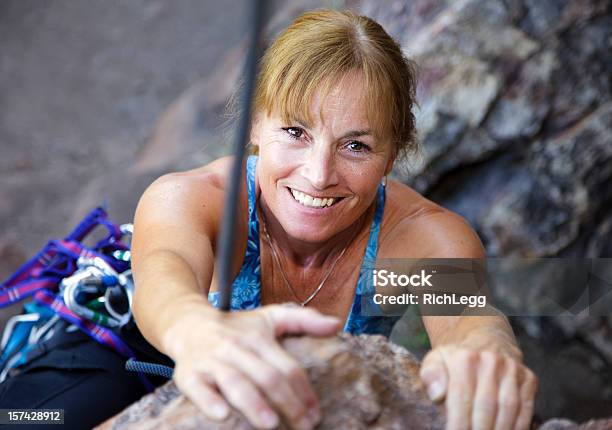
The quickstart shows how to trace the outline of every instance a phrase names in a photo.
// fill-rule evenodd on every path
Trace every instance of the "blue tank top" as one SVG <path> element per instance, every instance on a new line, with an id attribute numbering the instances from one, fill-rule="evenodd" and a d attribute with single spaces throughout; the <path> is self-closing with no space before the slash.
<path id="1" fill-rule="evenodd" d="M 231 310 L 247 310 L 256 308 L 261 305 L 261 269 L 259 245 L 259 224 L 256 206 L 255 172 L 257 160 L 257 156 L 249 156 L 246 165 L 246 170 L 249 220 L 247 245 L 242 267 L 233 283 L 231 305 Z M 378 239 L 385 203 L 385 187 L 381 184 L 377 190 L 375 215 L 371 227 L 369 237 L 357 284 L 353 303 L 343 330 L 353 334 L 380 334 L 388 337 L 394 324 L 401 317 L 395 316 L 374 316 L 364 315 L 362 311 L 362 297 L 372 297 L 374 288 L 369 276 L 367 267 L 372 267 L 377 255 Z M 213 306 L 218 307 L 220 302 L 220 292 L 209 292 L 208 299 Z"/>

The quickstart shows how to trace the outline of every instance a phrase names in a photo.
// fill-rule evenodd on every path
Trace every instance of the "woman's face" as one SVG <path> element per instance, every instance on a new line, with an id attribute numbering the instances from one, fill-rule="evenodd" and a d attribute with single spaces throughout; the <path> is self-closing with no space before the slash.
<path id="1" fill-rule="evenodd" d="M 251 136 L 252 143 L 259 147 L 258 178 L 261 189 L 261 198 L 290 238 L 308 242 L 323 242 L 354 224 L 373 202 L 382 177 L 390 171 L 394 160 L 394 150 L 390 143 L 377 140 L 370 129 L 364 104 L 361 99 L 363 87 L 360 73 L 348 75 L 322 100 L 316 94 L 310 106 L 314 123 L 306 124 L 305 119 L 297 118 L 285 124 L 278 115 L 256 117 Z"/>

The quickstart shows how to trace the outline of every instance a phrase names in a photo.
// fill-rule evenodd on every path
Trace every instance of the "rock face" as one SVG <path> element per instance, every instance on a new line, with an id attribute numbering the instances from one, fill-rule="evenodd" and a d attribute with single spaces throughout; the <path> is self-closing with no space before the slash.
<path id="1" fill-rule="evenodd" d="M 406 350 L 389 342 L 383 336 L 353 336 L 344 334 L 336 338 L 317 339 L 305 337 L 284 339 L 283 345 L 305 368 L 320 399 L 323 417 L 319 429 L 444 429 L 443 408 L 432 403 L 427 397 L 418 376 L 419 365 L 413 355 Z M 208 429 L 228 430 L 252 428 L 239 413 L 235 412 L 226 420 L 220 423 L 211 422 L 198 412 L 195 406 L 180 393 L 174 384 L 170 382 L 144 398 L 98 428 L 105 429 Z"/>
<path id="2" fill-rule="evenodd" d="M 612 20 L 609 1 L 587 0 L 582 2 L 514 0 L 417 0 L 409 2 L 365 0 L 361 11 L 377 20 L 399 40 L 406 55 L 415 59 L 420 66 L 419 103 L 419 131 L 423 146 L 422 161 L 397 171 L 397 177 L 467 218 L 483 239 L 489 256 L 550 256 L 573 252 L 575 256 L 612 256 L 610 236 L 609 220 L 612 216 L 612 139 L 610 38 L 612 34 Z"/>
<path id="3" fill-rule="evenodd" d="M 420 429 L 435 430 L 444 428 L 444 408 L 431 402 L 426 395 L 418 375 L 419 364 L 413 355 L 406 350 L 389 342 L 382 336 L 355 336 L 343 334 L 336 338 L 317 339 L 308 337 L 288 338 L 283 341 L 283 345 L 305 368 L 319 398 L 322 410 L 322 420 L 317 429 L 368 429 L 389 430 Z M 214 422 L 206 419 L 188 399 L 180 393 L 173 382 L 169 382 L 96 428 L 100 430 L 193 429 L 228 430 L 246 430 L 252 428 L 241 414 L 234 411 L 224 422 Z M 568 420 L 556 419 L 547 421 L 539 430 L 601 430 L 612 429 L 612 418 L 603 420 L 593 420 L 581 425 Z M 288 428 L 282 424 L 281 429 Z"/>
<path id="4" fill-rule="evenodd" d="M 489 257 L 612 257 L 612 61 L 612 3 L 608 0 L 569 1 L 565 0 L 416 0 L 408 2 L 389 0 L 363 0 L 361 11 L 381 23 L 401 44 L 406 55 L 416 60 L 420 67 L 418 125 L 422 148 L 422 158 L 396 170 L 396 177 L 433 200 L 465 217 L 482 239 Z M 612 283 L 602 292 L 599 309 L 590 306 L 591 316 L 567 313 L 567 317 L 514 318 L 513 325 L 530 349 L 525 351 L 526 359 L 540 377 L 546 395 L 541 396 L 535 410 L 544 418 L 562 415 L 584 420 L 597 413 L 607 415 L 612 403 L 612 372 L 612 318 L 608 315 L 612 300 Z M 540 279 L 529 276 L 526 281 L 495 284 L 493 294 L 522 315 L 531 304 L 544 302 L 544 297 L 555 303 L 574 303 L 585 291 L 585 282 L 577 280 L 582 262 L 552 263 L 553 270 Z M 577 370 L 583 384 L 564 384 L 559 376 L 567 367 L 554 351 L 563 351 L 572 341 L 582 359 Z"/>

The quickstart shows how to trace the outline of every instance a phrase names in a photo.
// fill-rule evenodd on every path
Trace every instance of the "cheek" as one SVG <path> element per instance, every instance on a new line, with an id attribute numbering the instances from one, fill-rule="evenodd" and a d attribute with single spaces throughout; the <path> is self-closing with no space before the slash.
<path id="1" fill-rule="evenodd" d="M 377 179 L 381 174 L 384 168 L 379 161 L 374 160 L 363 163 L 347 163 L 344 169 L 346 173 L 346 177 L 350 177 L 352 182 L 361 189 L 368 189 L 372 187 L 377 183 Z"/>
<path id="2" fill-rule="evenodd" d="M 360 196 L 360 204 L 368 204 L 376 195 L 380 181 L 378 180 L 379 170 L 375 168 L 370 169 L 357 169 L 353 170 L 346 180 L 350 181 L 352 190 Z"/>
<path id="3" fill-rule="evenodd" d="M 299 158 L 292 151 L 288 151 L 280 148 L 279 145 L 269 145 L 263 148 L 260 148 L 259 161 L 265 167 L 265 171 L 274 172 L 275 177 L 280 173 L 285 173 L 295 169 L 298 164 Z"/>
<path id="4" fill-rule="evenodd" d="M 291 157 L 287 157 L 285 153 L 278 151 L 276 152 L 268 153 L 264 155 L 260 154 L 260 158 L 258 163 L 261 167 L 261 172 L 265 172 L 263 176 L 260 175 L 261 187 L 273 192 L 278 186 L 279 182 L 291 175 L 295 168 L 295 166 L 291 164 L 292 162 Z M 292 163 L 296 163 L 294 159 Z"/>

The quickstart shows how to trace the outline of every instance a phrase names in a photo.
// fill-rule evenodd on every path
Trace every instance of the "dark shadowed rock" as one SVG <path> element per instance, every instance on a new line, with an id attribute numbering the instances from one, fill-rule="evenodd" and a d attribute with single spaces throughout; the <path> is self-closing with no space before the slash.
<path id="1" fill-rule="evenodd" d="M 420 67 L 417 120 L 423 148 L 421 160 L 395 172 L 398 178 L 467 218 L 481 235 L 489 255 L 520 254 L 534 256 L 556 255 L 576 242 L 591 240 L 593 250 L 605 248 L 595 234 L 606 234 L 607 228 L 588 228 L 593 224 L 603 223 L 611 213 L 609 193 L 602 184 L 612 182 L 612 169 L 609 110 L 610 95 L 612 18 L 609 1 L 593 0 L 582 2 L 515 0 L 416 1 L 408 3 L 389 1 L 363 1 L 362 10 L 377 20 L 399 40 L 405 53 L 416 60 Z"/>
<path id="2" fill-rule="evenodd" d="M 612 179 L 612 103 L 608 103 L 586 117 L 572 128 L 549 139 L 536 142 L 532 145 L 528 154 L 524 187 L 514 185 L 498 191 L 498 201 L 483 218 L 482 225 L 483 232 L 489 240 L 489 248 L 492 254 L 505 255 L 518 252 L 524 255 L 554 255 L 577 239 L 581 225 L 588 222 L 598 210 L 612 198 L 612 188 L 609 184 Z"/>
<path id="3" fill-rule="evenodd" d="M 305 368 L 319 397 L 323 416 L 319 429 L 442 429 L 444 425 L 443 410 L 428 399 L 418 376 L 419 365 L 413 355 L 406 350 L 389 342 L 383 336 L 353 336 L 344 334 L 336 338 L 319 339 L 305 337 L 284 339 L 283 345 Z M 229 418 L 221 423 L 210 422 L 198 412 L 194 404 L 181 395 L 172 381 L 144 398 L 98 428 L 103 429 L 233 429 L 248 429 L 252 428 L 239 413 L 233 412 Z"/>

